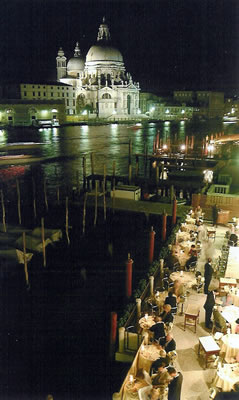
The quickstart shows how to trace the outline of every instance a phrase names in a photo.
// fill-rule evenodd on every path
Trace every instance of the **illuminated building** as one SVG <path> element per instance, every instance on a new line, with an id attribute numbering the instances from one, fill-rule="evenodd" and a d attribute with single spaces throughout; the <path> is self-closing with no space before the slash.
<path id="1" fill-rule="evenodd" d="M 58 81 L 72 86 L 76 92 L 76 114 L 80 114 L 86 111 L 98 117 L 112 119 L 116 118 L 119 119 L 134 118 L 139 112 L 139 83 L 133 82 L 131 75 L 126 71 L 122 55 L 119 50 L 113 47 L 108 26 L 103 17 L 103 21 L 99 28 L 96 44 L 90 47 L 85 60 L 81 55 L 79 44 L 76 44 L 74 56 L 67 61 L 63 49 L 59 49 L 56 59 L 57 67 L 57 77 Z"/>

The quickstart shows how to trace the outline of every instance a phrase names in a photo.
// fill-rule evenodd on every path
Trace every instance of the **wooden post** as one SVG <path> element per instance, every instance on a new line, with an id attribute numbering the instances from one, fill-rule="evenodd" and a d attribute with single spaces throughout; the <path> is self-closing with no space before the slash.
<path id="1" fill-rule="evenodd" d="M 94 221 L 94 225 L 95 227 L 97 222 L 97 218 L 98 202 L 98 182 L 96 179 L 95 186 L 95 212 Z"/>
<path id="2" fill-rule="evenodd" d="M 91 174 L 94 175 L 94 153 L 92 153 L 90 154 L 91 164 Z"/>
<path id="3" fill-rule="evenodd" d="M 175 196 L 174 193 L 174 187 L 172 184 L 170 187 L 170 200 L 172 203 Z"/>
<path id="4" fill-rule="evenodd" d="M 151 230 L 149 234 L 149 258 L 148 258 L 150 265 L 153 261 L 154 257 L 154 252 L 155 236 L 155 230 L 154 232 L 153 227 L 151 227 Z"/>
<path id="5" fill-rule="evenodd" d="M 157 163 L 156 168 L 156 185 L 158 189 L 159 183 L 159 166 Z"/>
<path id="6" fill-rule="evenodd" d="M 146 177 L 147 173 L 147 161 L 148 153 L 147 155 L 148 152 L 146 144 L 145 143 L 144 150 L 145 158 L 144 162 L 145 162 L 144 168 L 145 172 L 144 171 Z"/>
<path id="7" fill-rule="evenodd" d="M 18 208 L 18 212 L 19 224 L 21 225 L 22 222 L 21 217 L 21 204 L 20 189 L 19 182 L 17 178 L 16 183 L 17 190 L 17 194 L 18 202 L 17 200 Z"/>
<path id="8" fill-rule="evenodd" d="M 116 164 L 114 160 L 113 163 L 113 174 L 112 189 L 113 192 L 112 197 L 112 210 L 114 214 L 115 206 L 115 178 L 116 168 Z"/>
<path id="9" fill-rule="evenodd" d="M 46 258 L 45 243 L 45 239 L 44 224 L 44 219 L 42 216 L 41 221 L 41 230 L 42 240 L 42 244 L 43 260 L 43 266 L 46 267 Z"/>
<path id="10" fill-rule="evenodd" d="M 29 279 L 27 263 L 26 256 L 26 235 L 24 231 L 23 234 L 23 250 L 24 266 L 25 278 L 27 287 L 29 288 Z"/>
<path id="11" fill-rule="evenodd" d="M 82 231 L 83 229 L 83 235 L 85 234 L 85 230 L 86 214 L 86 206 L 88 194 L 88 192 L 86 192 L 84 196 L 84 200 L 83 213 L 83 226 Z"/>
<path id="12" fill-rule="evenodd" d="M 126 262 L 126 297 L 129 298 L 131 297 L 132 293 L 132 269 L 133 261 L 130 257 L 130 254 L 128 254 L 128 260 Z"/>
<path id="13" fill-rule="evenodd" d="M 129 143 L 129 151 L 128 162 L 130 166 L 131 163 L 132 149 L 132 142 L 130 138 Z"/>
<path id="14" fill-rule="evenodd" d="M 83 174 L 83 189 L 86 190 L 86 159 L 84 155 L 82 160 Z"/>
<path id="15" fill-rule="evenodd" d="M 117 328 L 117 313 L 115 312 L 111 312 L 111 320 L 110 337 L 110 358 L 113 358 L 114 354 L 116 340 Z"/>
<path id="16" fill-rule="evenodd" d="M 34 218 L 35 220 L 37 215 L 36 208 L 36 189 L 35 182 L 33 177 L 32 175 L 32 180 L 33 196 L 33 206 Z"/>
<path id="17" fill-rule="evenodd" d="M 131 184 L 132 180 L 132 166 L 133 165 L 129 164 L 128 169 L 128 178 L 129 186 Z"/>
<path id="18" fill-rule="evenodd" d="M 68 200 L 69 200 L 67 196 L 66 198 L 66 234 L 68 245 L 70 244 L 69 231 L 69 217 L 68 204 Z"/>
<path id="19" fill-rule="evenodd" d="M 164 209 L 164 213 L 162 215 L 162 241 L 164 242 L 166 240 L 167 226 L 167 215 Z"/>
<path id="20" fill-rule="evenodd" d="M 46 181 L 44 178 L 44 196 L 46 208 L 46 209 L 48 213 L 48 203 L 47 194 L 46 185 Z"/>
<path id="21" fill-rule="evenodd" d="M 137 154 L 136 156 L 136 160 L 135 175 L 135 179 L 138 179 L 139 171 L 139 158 Z"/>
<path id="22" fill-rule="evenodd" d="M 177 208 L 177 202 L 176 197 L 174 197 L 172 211 L 172 224 L 174 225 L 176 224 Z"/>
<path id="23" fill-rule="evenodd" d="M 79 194 L 80 185 L 79 182 L 79 172 L 77 169 L 76 174 L 76 180 L 77 194 Z"/>
<path id="24" fill-rule="evenodd" d="M 103 194 L 104 210 L 104 220 L 106 220 L 106 166 L 104 163 L 104 169 L 103 184 Z"/>
<path id="25" fill-rule="evenodd" d="M 59 206 L 60 202 L 60 190 L 58 185 L 57 190 L 57 203 Z"/>
<path id="26" fill-rule="evenodd" d="M 2 211 L 2 215 L 3 227 L 3 231 L 6 232 L 6 227 L 5 214 L 5 210 L 4 199 L 3 192 L 1 189 L 1 197 Z"/>
<path id="27" fill-rule="evenodd" d="M 194 135 L 192 135 L 191 140 L 191 149 L 195 148 L 194 147 Z"/>
<path id="28" fill-rule="evenodd" d="M 113 161 L 113 165 L 112 178 L 112 183 L 111 187 L 112 191 L 115 186 L 115 182 L 116 168 L 116 163 L 117 162 Z"/>
<path id="29" fill-rule="evenodd" d="M 164 178 L 164 164 L 162 164 L 161 169 L 161 179 L 163 182 Z"/>

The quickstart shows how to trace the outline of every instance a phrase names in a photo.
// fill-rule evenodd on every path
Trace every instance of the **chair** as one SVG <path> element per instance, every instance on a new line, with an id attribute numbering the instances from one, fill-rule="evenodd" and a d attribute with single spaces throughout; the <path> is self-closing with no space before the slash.
<path id="1" fill-rule="evenodd" d="M 155 314 L 156 310 L 157 312 L 158 310 L 159 309 L 157 305 L 153 305 L 152 303 L 148 301 L 149 302 L 147 302 L 151 310 L 152 315 Z"/>
<path id="2" fill-rule="evenodd" d="M 200 307 L 196 304 L 188 304 L 187 308 L 185 312 L 184 319 L 184 332 L 185 330 L 187 325 L 189 326 L 193 326 L 195 329 L 195 334 L 196 332 L 197 321 L 199 320 Z"/>
<path id="3" fill-rule="evenodd" d="M 196 276 L 196 284 L 195 288 L 198 294 L 199 293 L 200 293 L 202 289 L 204 284 L 204 280 L 206 280 L 200 275 L 199 274 L 197 278 Z"/>
<path id="4" fill-rule="evenodd" d="M 163 286 L 165 289 L 166 290 L 168 290 L 169 284 L 169 277 L 164 277 L 162 280 Z"/>
<path id="5" fill-rule="evenodd" d="M 176 350 L 172 350 L 174 351 L 171 351 L 167 354 L 169 358 L 169 362 L 170 366 L 173 366 L 173 368 L 177 359 L 177 354 Z"/>
<path id="6" fill-rule="evenodd" d="M 175 262 L 177 263 L 174 263 L 173 270 L 173 272 L 177 272 L 181 270 L 181 267 L 179 262 Z"/>
<path id="7" fill-rule="evenodd" d="M 214 309 L 213 312 L 213 324 L 212 331 L 213 335 L 215 332 L 220 332 L 224 334 L 227 332 L 228 325 L 225 319 L 220 312 L 216 309 Z"/>
<path id="8" fill-rule="evenodd" d="M 197 261 L 192 261 L 189 265 L 189 271 L 191 272 L 195 272 L 197 264 Z"/>

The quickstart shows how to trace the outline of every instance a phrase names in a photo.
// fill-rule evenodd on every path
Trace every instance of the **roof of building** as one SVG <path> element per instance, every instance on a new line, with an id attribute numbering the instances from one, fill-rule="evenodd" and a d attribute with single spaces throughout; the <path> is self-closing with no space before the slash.
<path id="1" fill-rule="evenodd" d="M 101 25 L 100 25 L 97 38 L 97 43 L 90 48 L 87 54 L 86 58 L 86 62 L 114 61 L 115 62 L 123 62 L 123 57 L 119 50 L 111 45 L 111 39 L 109 30 L 108 26 L 105 22 L 105 18 L 104 17 Z"/>

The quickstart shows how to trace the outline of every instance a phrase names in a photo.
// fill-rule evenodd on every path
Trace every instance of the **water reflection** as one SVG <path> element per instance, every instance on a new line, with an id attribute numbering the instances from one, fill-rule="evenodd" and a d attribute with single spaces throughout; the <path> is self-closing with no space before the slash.
<path id="1" fill-rule="evenodd" d="M 45 144 L 40 150 L 40 155 L 44 157 L 54 157 L 51 162 L 42 164 L 41 169 L 42 176 L 45 177 L 53 189 L 60 183 L 69 186 L 75 185 L 78 175 L 81 182 L 83 173 L 82 168 L 82 157 L 86 155 L 86 162 L 87 174 L 91 173 L 90 153 L 95 152 L 95 172 L 102 175 L 105 163 L 108 175 L 112 173 L 113 162 L 116 162 L 116 171 L 117 175 L 126 175 L 128 172 L 128 164 L 129 142 L 131 139 L 132 147 L 132 162 L 133 174 L 135 169 L 135 154 L 144 154 L 146 149 L 149 155 L 153 152 L 153 144 L 158 133 L 158 141 L 161 146 L 164 144 L 175 146 L 174 149 L 180 150 L 180 145 L 184 144 L 201 154 L 203 138 L 219 135 L 223 131 L 230 133 L 238 132 L 238 124 L 229 124 L 225 125 L 220 122 L 210 121 L 206 123 L 187 121 L 176 122 L 172 121 L 167 121 L 145 125 L 139 130 L 134 130 L 129 125 L 123 124 L 115 124 L 100 126 L 72 126 L 49 129 L 42 129 L 38 131 L 23 130 L 0 131 L 0 144 L 4 144 L 9 142 L 26 141 L 44 142 Z M 143 157 L 140 157 L 139 173 L 144 175 L 143 161 Z"/>

